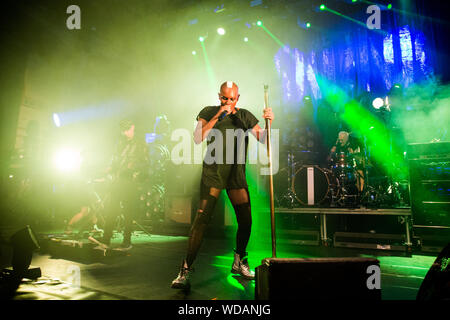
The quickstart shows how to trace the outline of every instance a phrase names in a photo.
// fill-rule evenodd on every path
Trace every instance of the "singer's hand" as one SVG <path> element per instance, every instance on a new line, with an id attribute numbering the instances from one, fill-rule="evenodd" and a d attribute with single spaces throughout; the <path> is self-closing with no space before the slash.
<path id="1" fill-rule="evenodd" d="M 270 119 L 268 120 L 273 121 L 274 117 L 274 115 L 271 108 L 265 108 L 263 111 L 263 118 L 266 119 Z"/>
<path id="2" fill-rule="evenodd" d="M 222 106 L 221 106 L 219 110 L 219 115 L 221 115 L 225 110 L 227 113 L 227 115 L 231 113 L 231 106 L 226 104 Z"/>

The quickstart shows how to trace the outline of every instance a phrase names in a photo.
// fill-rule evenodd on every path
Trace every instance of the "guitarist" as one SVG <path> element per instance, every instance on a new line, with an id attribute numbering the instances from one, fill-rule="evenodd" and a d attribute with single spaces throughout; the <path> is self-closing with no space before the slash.
<path id="1" fill-rule="evenodd" d="M 138 139 L 135 134 L 135 124 L 130 120 L 122 120 L 120 123 L 121 137 L 116 147 L 108 172 L 112 177 L 110 199 L 106 205 L 105 210 L 105 214 L 106 218 L 104 234 L 101 242 L 105 245 L 109 246 L 116 220 L 120 214 L 122 204 L 123 209 L 124 223 L 124 228 L 123 241 L 120 247 L 125 250 L 131 249 L 131 237 L 133 220 L 138 209 L 139 194 L 138 187 L 148 179 L 149 163 L 149 149 L 144 139 Z"/>

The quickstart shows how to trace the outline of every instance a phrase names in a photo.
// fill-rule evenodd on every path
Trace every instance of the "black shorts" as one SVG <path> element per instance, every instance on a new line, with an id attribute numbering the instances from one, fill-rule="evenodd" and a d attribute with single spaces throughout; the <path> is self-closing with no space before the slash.
<path id="1" fill-rule="evenodd" d="M 245 165 L 241 164 L 213 164 L 211 165 L 204 165 L 203 168 L 201 183 L 201 197 L 204 198 L 209 194 L 210 188 L 214 188 L 222 190 L 225 189 L 248 189 L 248 185 L 246 180 L 245 171 Z"/>

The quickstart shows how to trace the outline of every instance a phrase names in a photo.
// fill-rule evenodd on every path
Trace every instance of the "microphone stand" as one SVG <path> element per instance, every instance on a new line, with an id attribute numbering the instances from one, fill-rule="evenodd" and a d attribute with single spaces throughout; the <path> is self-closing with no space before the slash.
<path id="1" fill-rule="evenodd" d="M 267 150 L 269 169 L 269 184 L 270 202 L 271 224 L 272 248 L 272 258 L 276 258 L 276 241 L 275 224 L 274 203 L 273 180 L 271 143 L 271 127 L 269 119 L 265 119 L 265 127 L 267 134 Z M 264 85 L 264 96 L 265 108 L 269 108 L 268 99 L 268 85 Z"/>

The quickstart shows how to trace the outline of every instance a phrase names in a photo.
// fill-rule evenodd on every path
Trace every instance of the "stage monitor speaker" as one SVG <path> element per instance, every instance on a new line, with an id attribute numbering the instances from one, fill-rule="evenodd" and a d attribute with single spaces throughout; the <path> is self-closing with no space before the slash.
<path id="1" fill-rule="evenodd" d="M 437 301 L 442 300 L 450 301 L 450 242 L 441 252 L 436 259 L 430 268 L 423 281 L 419 289 L 416 299 L 419 301 Z"/>
<path id="2" fill-rule="evenodd" d="M 369 258 L 294 258 L 290 259 L 284 258 L 268 258 L 263 260 L 261 265 L 256 268 L 255 299 L 260 300 L 344 300 L 350 301 L 357 300 L 381 300 L 381 274 L 378 260 Z"/>
<path id="3" fill-rule="evenodd" d="M 30 226 L 26 226 L 26 227 L 16 232 L 10 239 L 10 243 L 13 248 L 13 252 L 12 265 L 14 272 L 21 274 L 25 273 L 29 266 L 32 260 L 33 251 L 41 249 L 36 236 Z"/>

